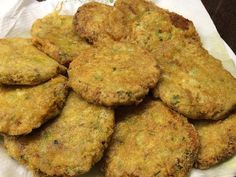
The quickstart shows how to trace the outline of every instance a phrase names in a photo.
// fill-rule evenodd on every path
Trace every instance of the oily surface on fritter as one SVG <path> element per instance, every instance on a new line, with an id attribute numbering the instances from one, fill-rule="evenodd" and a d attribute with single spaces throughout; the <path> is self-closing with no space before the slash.
<path id="1" fill-rule="evenodd" d="M 149 53 L 134 45 L 126 43 L 120 43 L 116 42 L 106 46 L 100 46 L 82 53 L 71 63 L 69 71 L 69 82 L 72 89 L 88 101 L 93 103 L 102 104 L 107 106 L 124 105 L 136 103 L 139 103 L 148 92 L 149 88 L 153 88 L 156 84 L 159 78 L 160 73 L 155 60 Z"/>
<path id="2" fill-rule="evenodd" d="M 1 50 L 0 53 L 0 84 L 15 85 L 33 85 L 41 83 L 46 81 L 60 73 L 65 73 L 65 68 L 46 55 L 35 48 L 32 44 L 31 39 L 17 38 L 9 38 L 7 39 L 0 39 L 0 46 Z"/>
<path id="3" fill-rule="evenodd" d="M 158 97 L 169 106 L 186 116 L 193 119 L 219 119 L 225 117 L 227 113 L 236 107 L 236 81 L 230 73 L 224 70 L 220 62 L 212 56 L 202 47 L 198 36 L 191 22 L 178 15 L 164 11 L 154 10 L 152 11 L 148 11 L 142 15 L 139 20 L 135 21 L 132 25 L 132 29 L 131 40 L 151 52 L 155 57 L 161 69 L 162 73 L 158 86 L 154 89 L 154 96 Z"/>
<path id="4" fill-rule="evenodd" d="M 32 129 L 37 128 L 46 121 L 60 113 L 66 98 L 67 94 L 66 80 L 64 76 L 59 76 L 43 84 L 37 86 L 31 87 L 9 87 L 1 86 L 0 89 L 0 132 L 11 135 L 18 135 L 30 133 Z"/>
<path id="5" fill-rule="evenodd" d="M 226 119 L 212 122 L 213 121 L 202 121 L 194 123 L 194 125 L 198 133 L 200 138 L 200 142 L 201 146 L 196 160 L 195 165 L 196 168 L 205 169 L 209 168 L 219 163 L 228 159 L 233 156 L 236 152 L 236 114 L 233 114 Z"/>
<path id="6" fill-rule="evenodd" d="M 162 102 L 149 100 L 149 101 L 142 103 L 138 107 L 126 108 L 123 110 L 119 110 L 117 119 L 122 119 L 117 125 L 106 156 L 105 173 L 106 177 L 151 177 L 155 176 L 158 177 L 167 177 L 165 176 L 182 177 L 187 176 L 193 164 L 198 151 L 199 142 L 197 134 L 192 125 L 188 123 L 186 118 L 181 116 L 164 105 Z"/>
<path id="7" fill-rule="evenodd" d="M 124 17 L 123 13 L 114 7 L 99 3 L 95 2 L 91 2 L 86 4 L 85 4 L 79 8 L 77 12 L 74 16 L 74 25 L 75 29 L 80 37 L 87 39 L 90 43 L 94 43 L 98 41 L 101 41 L 105 39 L 110 38 L 114 40 L 119 40 L 127 35 L 127 29 L 124 22 Z"/>
<path id="8" fill-rule="evenodd" d="M 31 31 L 34 45 L 39 49 L 41 50 L 57 61 L 62 64 L 68 65 L 81 51 L 90 47 L 85 41 L 78 37 L 78 35 L 74 33 L 73 27 L 72 25 L 73 17 L 71 16 L 62 16 L 55 12 L 55 13 L 50 14 L 41 19 L 36 20 L 36 21 L 33 25 Z"/>
<path id="9" fill-rule="evenodd" d="M 30 169 L 44 173 L 50 176 L 75 176 L 89 171 L 93 164 L 100 160 L 101 157 L 109 139 L 113 131 L 114 121 L 114 116 L 113 111 L 107 108 L 97 106 L 89 104 L 83 100 L 74 93 L 71 93 L 68 98 L 64 108 L 60 116 L 31 134 L 17 138 L 4 136 L 4 144 L 9 154 L 22 163 L 27 165 Z"/>

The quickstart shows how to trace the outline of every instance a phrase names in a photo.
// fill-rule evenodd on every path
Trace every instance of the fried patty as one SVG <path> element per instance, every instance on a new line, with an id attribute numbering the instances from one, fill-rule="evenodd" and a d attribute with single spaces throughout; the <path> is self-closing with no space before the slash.
<path id="1" fill-rule="evenodd" d="M 155 10 L 151 10 L 143 13 L 143 15 L 134 22 L 132 24 L 132 28 L 130 36 L 132 42 L 134 42 L 153 53 L 156 57 L 158 61 L 160 60 L 164 62 L 167 60 L 171 60 L 173 56 L 181 50 L 184 46 L 185 41 L 190 42 L 195 42 L 196 44 L 200 44 L 200 40 L 195 28 L 192 22 L 188 20 L 181 16 L 174 13 L 171 13 L 162 9 L 157 9 Z"/>
<path id="2" fill-rule="evenodd" d="M 136 21 L 132 25 L 132 29 L 131 40 L 146 49 L 154 55 L 161 69 L 162 73 L 158 86 L 154 89 L 154 96 L 159 97 L 162 101 L 175 110 L 189 118 L 196 119 L 212 119 L 214 120 L 224 118 L 232 110 L 236 108 L 236 81 L 230 73 L 223 69 L 222 64 L 217 59 L 212 56 L 202 47 L 198 36 L 192 22 L 183 19 L 183 17 L 164 11 L 153 10 L 145 13 Z"/>
<path id="3" fill-rule="evenodd" d="M 219 163 L 228 159 L 234 155 L 235 155 L 236 151 L 236 114 L 234 114 L 225 119 L 226 120 L 212 121 L 203 121 L 195 122 L 195 124 L 194 125 L 199 134 L 201 147 L 194 166 L 197 168 L 203 169 L 207 169 Z"/>
<path id="4" fill-rule="evenodd" d="M 148 93 L 149 89 L 155 87 L 159 78 L 160 72 L 153 57 L 146 51 L 134 45 L 127 43 L 116 42 L 106 46 L 101 45 L 96 48 L 91 49 L 81 53 L 70 65 L 69 72 L 69 83 L 72 88 L 76 92 L 89 102 L 108 106 L 112 106 L 133 104 L 141 102 L 144 96 Z"/>
<path id="5" fill-rule="evenodd" d="M 59 117 L 58 117 L 41 128 L 26 136 L 16 137 L 4 136 L 4 144 L 9 154 L 14 158 L 22 163 L 27 165 L 30 169 L 49 176 L 74 176 L 88 172 L 93 165 L 95 163 L 101 159 L 104 150 L 107 146 L 107 143 L 113 131 L 114 121 L 114 114 L 112 110 L 102 107 L 89 104 L 74 93 L 70 93 L 63 110 Z"/>
<path id="6" fill-rule="evenodd" d="M 162 10 L 156 6 L 153 2 L 144 0 L 117 0 L 114 6 L 118 9 L 125 14 L 125 22 L 129 24 L 130 24 L 139 18 L 146 12 L 152 10 L 153 10 L 157 9 Z"/>
<path id="7" fill-rule="evenodd" d="M 31 132 L 33 128 L 38 128 L 42 124 L 48 120 L 54 117 L 60 113 L 66 98 L 67 94 L 66 78 L 63 76 L 59 76 L 43 84 L 37 86 L 29 87 L 12 87 L 0 86 L 0 132 L 10 135 L 16 135 L 27 134 Z"/>
<path id="8" fill-rule="evenodd" d="M 232 75 L 227 71 L 223 69 L 221 62 L 213 57 L 204 49 L 194 44 L 187 44 L 181 51 L 180 53 L 176 54 L 170 64 L 166 65 L 166 75 L 163 70 L 163 79 L 153 93 L 158 95 L 164 102 L 174 109 L 192 119 L 211 119 L 215 120 L 220 119 L 228 115 L 230 111 L 235 109 L 236 105 L 236 82 Z"/>
<path id="9" fill-rule="evenodd" d="M 199 142 L 197 133 L 192 125 L 188 123 L 186 118 L 168 108 L 160 101 L 149 100 L 142 103 L 138 107 L 126 108 L 123 110 L 119 110 L 117 118 L 122 120 L 117 125 L 106 155 L 105 172 L 105 177 L 151 177 L 155 176 L 162 177 L 170 176 L 175 177 L 183 177 L 188 175 L 192 167 L 198 151 Z"/>
<path id="10" fill-rule="evenodd" d="M 108 38 L 108 39 L 119 40 L 127 35 L 126 31 L 127 33 L 126 27 L 124 23 L 124 17 L 123 13 L 114 7 L 103 4 L 96 2 L 90 2 L 86 4 L 85 4 L 78 8 L 78 10 L 74 16 L 74 27 L 78 34 L 80 36 L 86 39 L 91 43 L 95 43 L 99 41 L 101 41 Z"/>
<path id="11" fill-rule="evenodd" d="M 160 13 L 161 14 L 160 16 L 156 21 L 158 24 L 161 20 L 159 18 L 163 18 L 163 15 L 169 16 L 170 19 L 174 26 L 178 27 L 178 28 L 187 30 L 190 35 L 192 34 L 192 38 L 194 32 L 195 37 L 198 38 L 198 36 L 192 23 L 192 22 L 177 14 L 173 12 L 170 12 L 155 5 L 152 1 L 142 0 L 117 0 L 115 3 L 115 7 L 121 11 L 125 14 L 125 24 L 128 24 L 128 27 L 132 26 L 132 24 L 141 18 L 146 13 L 150 11 L 156 11 Z M 131 30 L 132 32 L 132 29 L 128 30 L 130 31 Z"/>
<path id="12" fill-rule="evenodd" d="M 34 85 L 39 84 L 46 81 L 60 73 L 65 73 L 65 68 L 46 55 L 35 48 L 32 44 L 31 39 L 17 38 L 7 38 L 5 39 L 0 39 L 0 49 L 1 47 L 0 56 L 1 60 L 0 61 L 0 84 L 15 85 Z"/>
<path id="13" fill-rule="evenodd" d="M 33 25 L 31 31 L 32 36 L 32 40 L 35 46 L 42 51 L 60 63 L 64 65 L 68 65 L 79 53 L 85 49 L 89 48 L 90 46 L 87 42 L 82 39 L 76 34 L 74 32 L 72 25 L 73 17 L 71 16 L 64 16 L 57 14 L 59 13 L 54 12 L 54 13 L 48 15 L 41 19 L 36 20 Z"/>

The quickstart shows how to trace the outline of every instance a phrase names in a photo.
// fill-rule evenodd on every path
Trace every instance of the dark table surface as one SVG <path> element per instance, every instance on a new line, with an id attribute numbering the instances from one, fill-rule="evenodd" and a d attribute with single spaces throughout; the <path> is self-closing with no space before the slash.
<path id="1" fill-rule="evenodd" d="M 221 36 L 231 48 L 234 52 L 235 54 L 236 52 L 236 33 L 235 35 L 236 29 L 236 0 L 202 0 L 202 1 L 211 17 L 215 24 L 217 29 Z"/>

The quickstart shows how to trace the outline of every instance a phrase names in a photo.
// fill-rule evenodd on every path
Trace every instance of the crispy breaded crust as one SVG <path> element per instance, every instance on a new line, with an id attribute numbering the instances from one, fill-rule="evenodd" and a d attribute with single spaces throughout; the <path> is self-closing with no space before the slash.
<path id="1" fill-rule="evenodd" d="M 76 92 L 89 102 L 108 106 L 127 105 L 141 102 L 144 96 L 148 93 L 149 89 L 155 87 L 159 78 L 160 72 L 153 57 L 146 51 L 134 45 L 127 43 L 119 43 L 111 43 L 107 46 L 101 46 L 94 48 L 82 53 L 71 63 L 69 71 L 69 84 L 73 89 Z"/>
<path id="2" fill-rule="evenodd" d="M 207 169 L 228 159 L 234 155 L 235 155 L 236 151 L 236 114 L 230 115 L 227 119 L 218 121 L 204 121 L 196 122 L 194 125 L 199 134 L 201 147 L 194 166 L 197 168 L 203 169 Z"/>
<path id="3" fill-rule="evenodd" d="M 65 73 L 66 71 L 65 67 L 59 64 L 43 53 L 37 50 L 32 44 L 31 39 L 17 38 L 8 38 L 4 39 L 0 39 L 0 49 L 1 47 L 0 56 L 1 60 L 0 61 L 0 84 L 15 85 L 34 85 L 39 84 L 48 80 L 53 77 L 54 77 L 60 73 Z"/>
<path id="4" fill-rule="evenodd" d="M 91 43 L 96 43 L 97 41 L 101 41 L 105 39 L 110 38 L 114 40 L 119 40 L 127 35 L 126 31 L 127 33 L 126 27 L 124 23 L 124 17 L 123 13 L 114 7 L 109 6 L 101 3 L 95 2 L 89 2 L 89 3 L 82 5 L 74 16 L 74 27 L 78 34 L 80 36 L 86 39 Z"/>
<path id="5" fill-rule="evenodd" d="M 52 177 L 50 176 L 45 174 L 37 170 L 38 171 L 33 171 L 33 176 L 36 177 Z M 64 177 L 66 177 L 65 175 Z"/>
<path id="6" fill-rule="evenodd" d="M 236 108 L 236 81 L 230 73 L 224 70 L 220 62 L 212 56 L 202 47 L 198 36 L 192 22 L 189 21 L 178 15 L 164 11 L 153 10 L 144 13 L 140 19 L 134 22 L 132 26 L 131 40 L 146 49 L 154 55 L 162 71 L 162 75 L 157 87 L 154 90 L 154 96 L 159 98 L 169 106 L 187 117 L 194 119 L 220 119 L 225 117 L 232 110 Z"/>
<path id="7" fill-rule="evenodd" d="M 117 0 L 114 6 L 118 9 L 125 14 L 125 19 L 126 23 L 130 24 L 142 16 L 143 14 L 144 13 L 151 10 L 161 10 L 160 8 L 156 6 L 153 2 L 144 0 Z"/>
<path id="8" fill-rule="evenodd" d="M 174 56 L 172 61 L 169 66 L 166 67 L 167 73 L 162 80 L 155 91 L 157 90 L 158 94 L 163 101 L 171 107 L 176 110 L 190 118 L 195 119 L 211 119 L 215 120 L 223 118 L 228 115 L 230 111 L 235 109 L 236 105 L 236 81 L 233 77 L 228 71 L 224 70 L 220 62 L 209 54 L 206 50 L 194 44 L 187 44 L 180 52 Z"/>
<path id="9" fill-rule="evenodd" d="M 47 176 L 76 176 L 88 172 L 94 163 L 100 160 L 103 154 L 104 149 L 107 147 L 107 143 L 113 131 L 114 121 L 114 114 L 112 110 L 102 107 L 89 104 L 83 100 L 74 93 L 71 93 L 68 98 L 65 106 L 60 116 L 40 129 L 28 135 L 17 138 L 6 136 L 4 138 L 4 144 L 9 154 L 17 160 L 24 164 L 26 164 L 29 168 Z"/>
<path id="10" fill-rule="evenodd" d="M 157 60 L 171 60 L 174 54 L 178 52 L 181 48 L 184 42 L 183 40 L 187 39 L 196 42 L 199 46 L 200 40 L 195 28 L 192 22 L 177 14 L 168 12 L 163 9 L 157 9 L 145 12 L 144 12 L 142 16 L 132 23 L 132 28 L 130 36 L 131 40 L 135 42 L 144 48 L 148 49 L 151 52 L 156 56 Z"/>
<path id="11" fill-rule="evenodd" d="M 162 102 L 149 100 L 136 107 L 119 110 L 117 119 L 123 119 L 117 124 L 106 156 L 105 173 L 105 177 L 151 177 L 155 176 L 162 177 L 170 176 L 175 177 L 183 177 L 188 175 L 198 152 L 199 142 L 197 133 L 192 125 L 188 123 L 186 118 L 166 107 Z"/>
<path id="12" fill-rule="evenodd" d="M 136 24 L 134 25 L 138 25 L 136 22 L 142 18 L 142 16 L 149 12 L 153 12 L 154 11 L 159 13 L 159 17 L 156 17 L 156 22 L 158 23 L 164 21 L 161 19 L 165 16 L 167 16 L 170 18 L 172 25 L 184 31 L 184 35 L 188 35 L 192 37 L 194 37 L 198 40 L 200 39 L 199 38 L 194 26 L 192 22 L 189 20 L 173 12 L 170 12 L 155 5 L 152 1 L 144 0 L 117 0 L 115 3 L 115 7 L 124 13 L 126 18 L 125 17 L 125 22 L 131 25 L 134 23 Z"/>
<path id="13" fill-rule="evenodd" d="M 73 17 L 71 16 L 64 16 L 60 15 L 56 12 L 53 13 L 48 15 L 41 19 L 36 20 L 33 25 L 31 31 L 32 36 L 32 40 L 35 46 L 39 49 L 47 54 L 54 59 L 60 63 L 64 65 L 68 65 L 81 51 L 90 47 L 83 39 L 79 38 L 77 34 L 75 34 L 72 25 Z"/>
<path id="14" fill-rule="evenodd" d="M 9 87 L 1 86 L 0 89 L 0 132 L 10 135 L 16 135 L 27 134 L 31 132 L 33 128 L 38 128 L 43 123 L 59 114 L 64 103 L 66 98 L 67 94 L 66 78 L 63 76 L 59 76 L 47 82 L 37 86 L 31 87 Z"/>

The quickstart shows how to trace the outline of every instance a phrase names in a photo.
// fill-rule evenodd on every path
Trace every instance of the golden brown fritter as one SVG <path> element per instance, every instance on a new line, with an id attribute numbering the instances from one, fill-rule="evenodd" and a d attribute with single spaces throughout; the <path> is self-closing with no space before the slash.
<path id="1" fill-rule="evenodd" d="M 110 109 L 90 104 L 83 100 L 74 93 L 71 93 L 68 98 L 65 106 L 59 117 L 50 122 L 40 129 L 28 135 L 19 137 L 18 138 L 6 136 L 4 138 L 4 144 L 9 154 L 14 158 L 22 163 L 27 165 L 29 169 L 41 172 L 50 176 L 74 176 L 88 172 L 95 163 L 101 159 L 104 150 L 107 146 L 107 143 L 113 131 L 114 121 L 114 113 Z"/>
<path id="2" fill-rule="evenodd" d="M 127 43 L 120 43 L 116 42 L 106 46 L 101 46 L 94 48 L 82 53 L 71 63 L 69 71 L 69 83 L 73 90 L 79 94 L 89 102 L 109 106 L 124 105 L 137 103 L 141 102 L 144 96 L 148 93 L 149 89 L 155 87 L 159 78 L 160 72 L 153 57 L 149 53 L 134 45 Z"/>
<path id="3" fill-rule="evenodd" d="M 157 9 L 161 10 L 160 8 L 156 6 L 153 2 L 144 0 L 117 0 L 114 6 L 118 9 L 125 14 L 125 22 L 129 24 L 130 24 L 139 18 L 146 12 L 152 10 L 157 10 Z"/>
<path id="4" fill-rule="evenodd" d="M 218 121 L 203 121 L 195 122 L 195 124 L 194 125 L 199 134 L 201 147 L 200 148 L 199 153 L 196 160 L 195 165 L 196 168 L 205 169 L 209 168 L 219 163 L 228 159 L 233 156 L 236 152 L 236 114 L 230 115 L 227 119 Z"/>
<path id="5" fill-rule="evenodd" d="M 45 175 L 47 174 L 41 172 L 37 170 L 38 171 L 33 171 L 33 176 L 36 177 L 51 177 L 53 176 Z M 67 176 L 62 176 L 65 177 Z"/>
<path id="6" fill-rule="evenodd" d="M 56 12 L 53 13 L 48 15 L 41 19 L 36 20 L 32 27 L 31 31 L 34 45 L 39 49 L 41 50 L 60 63 L 64 65 L 68 65 L 81 51 L 90 47 L 90 45 L 85 42 L 85 41 L 78 37 L 78 35 L 74 33 L 72 25 L 73 17 L 71 16 L 64 16 L 60 15 Z"/>
<path id="7" fill-rule="evenodd" d="M 130 37 L 132 41 L 136 43 L 153 53 L 156 57 L 158 61 L 160 60 L 164 62 L 167 60 L 171 60 L 174 55 L 182 49 L 184 44 L 185 40 L 196 42 L 196 44 L 200 45 L 199 40 L 200 40 L 194 26 L 192 22 L 178 15 L 173 13 L 169 13 L 168 11 L 160 10 L 156 10 L 148 11 L 144 13 L 141 17 L 132 24 L 132 29 Z"/>
<path id="8" fill-rule="evenodd" d="M 124 16 L 122 12 L 115 8 L 114 7 L 103 4 L 96 2 L 92 2 L 85 4 L 79 8 L 77 12 L 74 16 L 74 25 L 76 32 L 77 30 L 78 35 L 86 39 L 91 43 L 94 43 L 98 41 L 101 41 L 108 38 L 108 39 L 119 40 L 127 35 L 126 27 L 124 23 Z"/>
<path id="9" fill-rule="evenodd" d="M 117 119 L 122 119 L 116 126 L 106 157 L 105 170 L 105 176 L 110 177 L 167 177 L 165 176 L 180 177 L 187 176 L 192 167 L 198 151 L 199 145 L 199 141 L 197 133 L 192 125 L 188 123 L 186 118 L 168 108 L 162 102 L 149 100 L 136 107 L 119 110 Z"/>
<path id="10" fill-rule="evenodd" d="M 196 33 L 193 35 L 197 35 L 194 37 L 198 38 L 198 36 L 192 23 L 192 22 L 177 14 L 158 7 L 153 2 L 145 0 L 117 0 L 115 3 L 115 7 L 121 11 L 125 14 L 125 23 L 128 24 L 129 28 L 133 23 L 141 18 L 146 12 L 151 11 L 157 11 L 162 14 L 159 18 L 164 14 L 169 17 L 174 26 L 178 27 L 179 28 L 187 30 L 187 28 L 190 34 Z M 159 19 L 155 21 L 157 22 L 161 19 Z"/>
<path id="11" fill-rule="evenodd" d="M 154 97 L 160 97 L 162 101 L 175 110 L 188 117 L 194 119 L 219 119 L 225 117 L 228 112 L 236 108 L 236 81 L 230 73 L 223 69 L 221 63 L 207 52 L 202 46 L 192 23 L 172 13 L 167 13 L 164 11 L 155 10 L 146 12 L 141 18 L 133 23 L 131 38 L 134 42 L 146 49 L 154 55 L 162 71 L 162 75 L 159 84 L 154 90 Z"/>
<path id="12" fill-rule="evenodd" d="M 27 134 L 31 132 L 33 128 L 38 128 L 42 124 L 48 120 L 54 117 L 60 113 L 66 98 L 67 94 L 66 78 L 63 76 L 59 76 L 43 84 L 37 86 L 31 87 L 11 87 L 1 86 L 0 89 L 0 132 L 11 135 L 16 135 Z"/>
<path id="13" fill-rule="evenodd" d="M 175 55 L 167 65 L 164 64 L 165 72 L 163 68 L 163 78 L 154 93 L 158 92 L 158 96 L 167 104 L 176 110 L 190 118 L 195 119 L 219 119 L 224 117 L 232 110 L 236 108 L 236 82 L 232 75 L 224 69 L 219 61 L 213 57 L 204 49 L 194 44 L 187 44 L 179 53 Z"/>
<path id="14" fill-rule="evenodd" d="M 31 39 L 17 38 L 10 38 L 6 39 L 0 39 L 0 49 L 1 47 L 0 56 L 1 60 L 0 61 L 0 84 L 15 85 L 34 85 L 39 84 L 48 80 L 53 77 L 54 77 L 60 73 L 66 72 L 64 66 L 60 65 L 52 59 L 46 55 L 35 48 L 32 44 Z"/>

